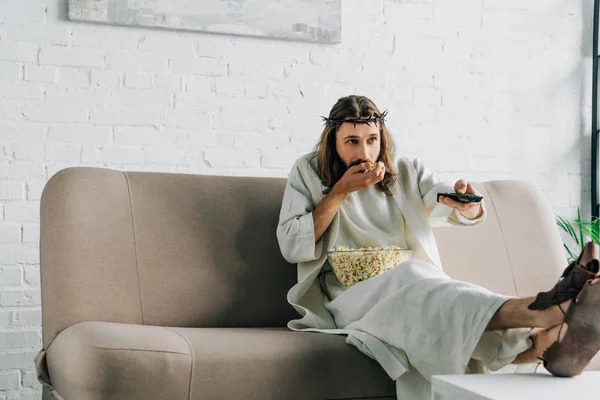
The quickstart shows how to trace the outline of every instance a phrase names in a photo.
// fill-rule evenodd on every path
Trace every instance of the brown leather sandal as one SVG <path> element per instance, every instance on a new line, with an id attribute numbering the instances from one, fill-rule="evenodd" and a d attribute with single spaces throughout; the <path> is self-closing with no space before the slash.
<path id="1" fill-rule="evenodd" d="M 550 291 L 538 293 L 534 301 L 528 305 L 528 309 L 533 310 L 543 310 L 553 305 L 557 305 L 571 299 L 575 298 L 588 280 L 593 279 L 597 276 L 600 268 L 598 245 L 590 241 L 585 246 L 577 259 L 566 268 L 558 282 Z"/>
<path id="2" fill-rule="evenodd" d="M 580 374 L 600 350 L 600 277 L 587 282 L 569 307 L 564 318 L 564 323 L 568 324 L 568 328 L 562 341 L 559 341 L 560 335 L 560 329 L 557 341 L 547 348 L 541 359 L 545 367 L 551 374 L 561 377 L 572 377 Z"/>

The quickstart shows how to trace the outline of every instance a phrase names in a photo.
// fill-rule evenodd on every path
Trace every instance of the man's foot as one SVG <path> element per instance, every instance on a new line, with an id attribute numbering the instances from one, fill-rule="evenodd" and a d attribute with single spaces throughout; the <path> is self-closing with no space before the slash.
<path id="1" fill-rule="evenodd" d="M 564 302 L 567 300 L 575 298 L 588 280 L 593 279 L 598 276 L 600 268 L 600 252 L 596 243 L 589 241 L 585 246 L 577 259 L 566 268 L 558 282 L 550 291 L 538 293 L 534 302 L 530 303 L 527 309 L 534 310 L 544 310 L 550 307 Z"/>
<path id="2" fill-rule="evenodd" d="M 556 341 L 562 341 L 567 329 L 567 324 L 560 324 L 548 329 L 544 328 L 533 328 L 531 331 L 530 336 L 533 343 L 532 347 L 518 355 L 513 362 L 514 364 L 533 363 L 540 363 L 543 359 L 542 357 L 544 352 Z"/>
<path id="3" fill-rule="evenodd" d="M 535 351 L 536 361 L 542 358 L 543 354 L 550 346 L 556 342 L 560 342 L 563 340 L 566 333 L 568 329 L 568 325 L 564 322 L 563 324 L 557 325 L 549 329 L 535 328 L 532 330 L 531 335 L 533 343 L 533 348 Z"/>
<path id="4" fill-rule="evenodd" d="M 552 375 L 563 377 L 572 377 L 580 374 L 600 350 L 600 277 L 587 282 L 569 307 L 564 319 L 569 328 L 562 341 L 553 343 L 542 355 L 544 366 Z"/>

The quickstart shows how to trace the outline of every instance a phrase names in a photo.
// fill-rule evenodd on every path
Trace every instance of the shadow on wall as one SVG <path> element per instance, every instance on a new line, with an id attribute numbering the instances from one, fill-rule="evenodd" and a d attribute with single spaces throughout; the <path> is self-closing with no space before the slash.
<path id="1" fill-rule="evenodd" d="M 593 14 L 594 0 L 583 0 L 581 13 L 582 19 L 582 32 L 580 52 L 580 64 L 578 69 L 580 82 L 580 117 L 581 115 L 580 126 L 579 145 L 581 169 L 582 173 L 581 178 L 580 204 L 582 211 L 585 216 L 591 215 L 591 113 L 587 112 L 586 92 L 590 94 L 590 105 L 591 103 L 591 73 L 592 57 L 597 56 L 591 54 L 593 38 Z M 589 69 L 585 67 L 589 65 Z"/>
<path id="2" fill-rule="evenodd" d="M 571 156 L 579 158 L 581 175 L 580 181 L 579 206 L 582 211 L 582 218 L 587 219 L 591 213 L 591 123 L 590 105 L 591 101 L 591 78 L 593 21 L 593 6 L 594 0 L 581 0 L 581 22 L 582 26 L 578 61 L 567 76 L 559 82 L 561 90 L 570 90 L 570 93 L 579 94 L 579 102 L 571 104 L 574 112 L 578 112 L 579 122 L 578 137 L 569 147 L 558 154 L 559 161 L 568 160 Z M 550 173 L 564 173 L 559 162 L 554 162 Z"/>
<path id="3" fill-rule="evenodd" d="M 57 9 L 59 10 L 58 15 L 59 20 L 64 21 L 68 21 L 68 0 L 58 0 L 57 3 Z"/>

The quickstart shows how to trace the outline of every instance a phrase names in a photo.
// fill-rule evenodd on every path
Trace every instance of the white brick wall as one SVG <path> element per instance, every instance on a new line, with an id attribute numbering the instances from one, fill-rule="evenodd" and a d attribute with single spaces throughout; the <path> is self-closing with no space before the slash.
<path id="1" fill-rule="evenodd" d="M 338 97 L 352 93 L 365 94 L 390 111 L 388 123 L 400 153 L 421 157 L 432 169 L 453 178 L 463 177 L 471 180 L 518 179 L 529 180 L 545 192 L 557 213 L 570 218 L 579 204 L 587 214 L 589 207 L 590 44 L 591 4 L 583 1 L 485 0 L 345 0 L 343 7 L 343 44 L 333 45 L 76 23 L 66 19 L 66 0 L 0 0 L 0 399 L 39 398 L 40 387 L 35 378 L 33 359 L 40 346 L 41 320 L 39 282 L 39 201 L 44 184 L 55 172 L 73 165 L 220 175 L 259 176 L 286 176 L 296 157 L 312 149 L 323 125 L 318 115 L 326 115 Z"/>

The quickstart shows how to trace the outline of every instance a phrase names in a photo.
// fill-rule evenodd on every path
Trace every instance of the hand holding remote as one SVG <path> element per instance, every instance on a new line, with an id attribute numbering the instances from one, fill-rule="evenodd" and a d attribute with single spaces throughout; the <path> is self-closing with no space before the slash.
<path id="1" fill-rule="evenodd" d="M 459 211 L 466 219 L 476 219 L 484 212 L 481 206 L 481 202 L 461 202 L 439 194 L 437 201 Z M 482 196 L 471 184 L 461 178 L 455 184 L 454 189 L 456 193 L 463 194 L 469 194 L 478 196 Z"/>

